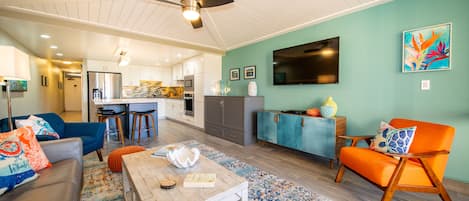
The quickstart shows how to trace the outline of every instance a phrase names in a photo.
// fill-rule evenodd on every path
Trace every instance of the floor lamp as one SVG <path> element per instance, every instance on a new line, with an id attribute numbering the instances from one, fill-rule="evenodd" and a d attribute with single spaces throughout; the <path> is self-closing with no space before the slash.
<path id="1" fill-rule="evenodd" d="M 8 121 L 9 129 L 13 130 L 11 103 L 10 85 L 9 80 L 30 80 L 31 77 L 30 72 L 29 55 L 19 50 L 12 46 L 0 46 L 0 81 L 3 80 L 6 86 L 6 90 L 8 113 Z"/>

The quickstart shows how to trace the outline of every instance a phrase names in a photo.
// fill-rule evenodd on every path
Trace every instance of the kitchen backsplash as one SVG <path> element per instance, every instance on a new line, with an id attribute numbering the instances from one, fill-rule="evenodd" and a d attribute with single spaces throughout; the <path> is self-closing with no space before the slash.
<path id="1" fill-rule="evenodd" d="M 141 80 L 139 86 L 123 86 L 122 95 L 123 98 L 155 98 L 153 97 L 160 98 L 183 98 L 184 87 L 176 87 L 162 86 L 162 82 L 161 81 L 157 81 Z"/>

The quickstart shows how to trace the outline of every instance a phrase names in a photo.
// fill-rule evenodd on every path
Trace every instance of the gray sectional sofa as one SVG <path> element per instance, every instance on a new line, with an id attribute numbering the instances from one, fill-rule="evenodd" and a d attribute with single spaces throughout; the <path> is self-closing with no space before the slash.
<path id="1" fill-rule="evenodd" d="M 15 189 L 0 196 L 0 201 L 76 201 L 80 200 L 80 194 L 82 186 L 82 173 L 83 169 L 82 152 L 82 142 L 80 138 L 66 138 L 68 139 L 40 142 L 41 146 L 53 167 L 44 169 L 38 172 L 41 175 L 35 180 L 18 187 Z"/>

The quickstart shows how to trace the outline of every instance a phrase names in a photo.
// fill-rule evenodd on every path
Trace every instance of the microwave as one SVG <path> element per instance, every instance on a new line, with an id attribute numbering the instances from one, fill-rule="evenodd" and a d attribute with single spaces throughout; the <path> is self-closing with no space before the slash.
<path id="1" fill-rule="evenodd" d="M 184 76 L 184 91 L 193 91 L 194 89 L 194 76 L 190 75 L 192 76 Z"/>

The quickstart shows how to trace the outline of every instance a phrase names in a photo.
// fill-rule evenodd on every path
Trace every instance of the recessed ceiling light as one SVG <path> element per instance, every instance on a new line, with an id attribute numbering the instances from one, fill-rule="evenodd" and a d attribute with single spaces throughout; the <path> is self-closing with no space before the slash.
<path id="1" fill-rule="evenodd" d="M 63 55 L 63 53 L 56 53 L 56 56 L 62 57 Z"/>
<path id="2" fill-rule="evenodd" d="M 58 49 L 58 46 L 56 45 L 51 45 L 50 48 L 53 49 Z"/>
<path id="3" fill-rule="evenodd" d="M 167 62 L 171 61 L 169 59 L 165 59 L 165 62 L 169 63 Z"/>
<path id="4" fill-rule="evenodd" d="M 63 61 L 63 64 L 67 64 L 68 65 L 73 63 L 70 61 Z"/>
<path id="5" fill-rule="evenodd" d="M 183 57 L 182 56 L 179 52 L 176 56 L 179 58 Z"/>
<path id="6" fill-rule="evenodd" d="M 46 34 L 41 34 L 40 37 L 46 39 L 52 38 L 51 37 L 51 36 Z"/>

